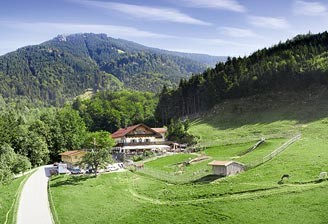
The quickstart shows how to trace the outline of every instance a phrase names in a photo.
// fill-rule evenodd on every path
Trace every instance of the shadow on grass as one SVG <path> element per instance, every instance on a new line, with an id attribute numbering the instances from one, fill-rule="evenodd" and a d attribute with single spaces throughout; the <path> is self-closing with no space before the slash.
<path id="1" fill-rule="evenodd" d="M 208 175 L 207 175 L 200 178 L 196 180 L 192 181 L 192 183 L 199 184 L 207 184 L 212 182 L 218 179 L 224 177 L 222 176 L 212 174 Z"/>
<path id="2" fill-rule="evenodd" d="M 62 180 L 59 179 L 62 179 L 60 175 L 59 175 L 52 178 L 53 183 L 51 183 L 50 187 L 57 187 L 69 185 L 80 185 L 81 183 L 82 182 L 87 180 L 90 179 L 97 178 L 93 175 L 84 175 L 74 176 L 70 176 Z"/>
<path id="3" fill-rule="evenodd" d="M 274 122 L 287 120 L 291 121 L 295 121 L 299 124 L 303 124 L 319 120 L 328 116 L 327 108 L 328 110 L 327 101 L 328 88 L 324 86 L 314 86 L 298 91 L 273 91 L 238 99 L 227 100 L 219 104 L 209 113 L 204 117 L 202 119 L 198 118 L 195 124 L 205 123 L 216 129 L 220 130 L 235 129 L 246 125 L 263 124 L 269 124 Z"/>

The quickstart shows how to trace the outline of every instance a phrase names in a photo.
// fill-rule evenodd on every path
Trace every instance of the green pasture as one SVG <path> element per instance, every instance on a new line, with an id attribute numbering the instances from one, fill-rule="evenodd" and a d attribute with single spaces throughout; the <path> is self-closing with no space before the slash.
<path id="1" fill-rule="evenodd" d="M 205 150 L 194 154 L 177 154 L 146 162 L 144 170 L 134 172 L 114 173 L 101 175 L 97 178 L 86 176 L 77 177 L 61 176 L 53 177 L 50 183 L 50 189 L 59 223 L 249 223 L 326 223 L 328 219 L 328 181 L 318 180 L 320 172 L 328 172 L 328 97 L 311 95 L 312 101 L 305 97 L 295 102 L 296 93 L 280 99 L 263 101 L 256 99 L 232 100 L 221 104 L 210 113 L 193 120 L 190 130 L 192 134 L 198 135 Z M 206 164 L 213 160 L 236 160 L 247 165 L 259 161 L 297 134 L 302 134 L 301 138 L 271 160 L 237 175 L 221 178 L 212 175 L 211 167 Z M 181 173 L 180 164 L 197 156 L 208 156 L 207 160 L 185 166 Z M 252 152 L 242 155 L 248 149 L 263 137 L 267 140 Z M 288 174 L 291 178 L 280 181 L 283 174 Z"/>

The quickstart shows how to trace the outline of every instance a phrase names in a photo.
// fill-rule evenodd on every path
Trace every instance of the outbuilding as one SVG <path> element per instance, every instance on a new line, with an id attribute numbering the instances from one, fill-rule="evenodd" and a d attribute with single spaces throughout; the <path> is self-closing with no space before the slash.
<path id="1" fill-rule="evenodd" d="M 73 167 L 78 165 L 82 160 L 83 156 L 87 153 L 85 151 L 77 150 L 71 150 L 73 151 L 68 151 L 60 153 L 61 159 L 66 165 L 67 163 L 67 168 L 73 168 Z"/>
<path id="2" fill-rule="evenodd" d="M 223 176 L 227 176 L 237 174 L 244 171 L 245 170 L 245 166 L 241 163 L 234 161 L 213 161 L 208 164 L 209 165 L 211 165 L 213 170 L 213 173 L 216 175 Z"/>

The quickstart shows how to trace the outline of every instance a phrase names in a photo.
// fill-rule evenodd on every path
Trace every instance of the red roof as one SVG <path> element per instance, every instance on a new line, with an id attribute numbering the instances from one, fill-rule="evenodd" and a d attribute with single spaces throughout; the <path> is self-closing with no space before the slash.
<path id="1" fill-rule="evenodd" d="M 142 124 L 137 124 L 139 125 L 130 126 L 125 128 L 121 128 L 117 131 L 112 134 L 111 135 L 112 138 L 118 138 L 123 137 L 127 134 L 132 131 L 136 128 Z"/>
<path id="2" fill-rule="evenodd" d="M 167 131 L 166 128 L 151 128 L 146 125 L 142 124 L 136 124 L 138 125 L 130 126 L 125 128 L 121 128 L 112 134 L 111 133 L 111 137 L 115 139 L 116 138 L 121 138 L 123 137 L 134 130 L 135 129 L 140 126 L 142 126 L 151 131 L 155 134 L 159 136 L 160 136 L 160 133 L 165 133 Z"/>
<path id="3" fill-rule="evenodd" d="M 77 154 L 82 153 L 86 153 L 84 151 L 78 150 L 71 150 L 73 151 L 68 151 L 60 153 L 59 155 L 63 155 L 68 156 Z"/>

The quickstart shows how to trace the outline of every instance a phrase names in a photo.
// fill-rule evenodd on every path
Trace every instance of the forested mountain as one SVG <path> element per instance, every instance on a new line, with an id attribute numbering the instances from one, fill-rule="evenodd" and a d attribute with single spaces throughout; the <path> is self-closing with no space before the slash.
<path id="1" fill-rule="evenodd" d="M 159 52 L 182 57 L 191 59 L 192 60 L 202 63 L 211 67 L 215 67 L 215 65 L 219 62 L 224 62 L 228 59 L 227 58 L 226 56 L 215 56 L 203 54 L 191 53 L 178 52 L 162 50 L 159 50 Z"/>
<path id="2" fill-rule="evenodd" d="M 114 90 L 119 89 L 123 86 L 131 89 L 158 92 L 164 83 L 169 86 L 175 86 L 181 78 L 188 77 L 192 74 L 201 72 L 205 70 L 208 64 L 212 63 L 214 58 L 209 56 L 200 57 L 199 55 L 193 58 L 182 54 L 147 47 L 128 41 L 110 38 L 105 34 L 75 34 L 66 36 L 60 35 L 53 39 L 39 45 L 24 47 L 0 57 L 0 92 L 5 98 L 20 96 L 27 96 L 33 99 L 38 99 L 58 105 L 62 104 L 67 98 L 71 98 L 76 96 L 91 88 L 95 91 L 103 89 L 109 90 Z M 207 58 L 211 60 L 209 63 L 203 63 L 197 62 L 197 58 L 203 62 Z"/>
<path id="3" fill-rule="evenodd" d="M 257 51 L 248 57 L 231 58 L 229 57 L 225 63 L 218 63 L 214 69 L 208 69 L 201 74 L 195 75 L 188 80 L 182 79 L 178 88 L 171 90 L 166 87 L 163 88 L 156 111 L 157 118 L 166 124 L 170 119 L 204 111 L 209 109 L 224 99 L 244 97 L 269 91 L 294 90 L 300 90 L 314 84 L 328 85 L 328 32 L 323 33 L 315 34 L 299 35 L 292 39 L 269 48 L 265 48 Z"/>

